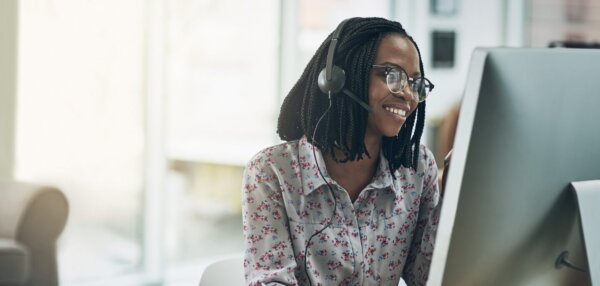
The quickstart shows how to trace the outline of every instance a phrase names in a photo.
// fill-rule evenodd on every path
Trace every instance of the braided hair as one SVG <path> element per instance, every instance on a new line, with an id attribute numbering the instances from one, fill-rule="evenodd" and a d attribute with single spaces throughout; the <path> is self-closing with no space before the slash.
<path id="1" fill-rule="evenodd" d="M 327 108 L 329 99 L 319 88 L 317 82 L 319 73 L 326 65 L 326 57 L 333 33 L 331 33 L 320 46 L 306 67 L 301 76 L 284 100 L 279 114 L 277 132 L 282 140 L 288 141 L 297 140 L 306 135 L 311 143 L 319 148 L 324 154 L 329 153 L 335 161 L 340 162 L 359 160 L 365 155 L 370 157 L 364 142 L 367 125 L 368 112 L 343 93 L 333 95 L 331 108 L 316 132 L 314 138 L 310 137 L 315 130 L 317 121 Z M 417 50 L 421 75 L 425 76 L 421 55 L 417 44 L 406 32 L 400 23 L 381 18 L 360 18 L 356 17 L 348 20 L 340 34 L 333 62 L 346 71 L 345 88 L 357 95 L 362 100 L 368 103 L 369 77 L 381 39 L 390 34 L 398 34 L 410 40 Z M 381 148 L 385 157 L 388 161 L 392 175 L 400 166 L 417 168 L 420 141 L 423 131 L 425 115 L 425 101 L 418 104 L 417 108 L 406 120 L 397 136 L 393 137 L 383 137 Z M 336 158 L 336 149 L 343 154 L 343 158 Z"/>

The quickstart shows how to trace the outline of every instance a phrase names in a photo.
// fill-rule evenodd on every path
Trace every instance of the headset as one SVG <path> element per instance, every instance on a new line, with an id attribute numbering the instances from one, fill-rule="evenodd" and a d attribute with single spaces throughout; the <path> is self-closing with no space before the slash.
<path id="1" fill-rule="evenodd" d="M 306 242 L 304 254 L 304 269 L 310 286 L 312 286 L 312 282 L 309 274 L 307 265 L 308 249 L 310 245 L 310 241 L 317 235 L 321 233 L 332 225 L 335 217 L 337 206 L 337 198 L 331 185 L 326 180 L 316 159 L 314 143 L 317 129 L 321 121 L 330 110 L 332 103 L 331 95 L 341 91 L 352 99 L 362 107 L 369 112 L 371 112 L 370 106 L 344 87 L 345 83 L 345 71 L 338 66 L 333 64 L 335 50 L 339 40 L 339 36 L 349 19 L 346 19 L 340 23 L 334 32 L 331 39 L 326 60 L 326 67 L 322 69 L 318 76 L 318 85 L 321 91 L 328 96 L 329 102 L 329 106 L 321 116 L 317 122 L 312 136 L 313 146 L 313 153 L 318 171 L 321 177 L 327 185 L 333 198 L 334 204 L 333 212 L 329 221 L 329 223 L 319 230 L 312 234 Z"/>
<path id="2" fill-rule="evenodd" d="M 326 60 L 326 67 L 322 69 L 318 76 L 318 85 L 321 91 L 329 97 L 331 98 L 331 94 L 337 93 L 341 91 L 352 99 L 370 113 L 371 109 L 369 105 L 360 99 L 348 89 L 344 88 L 345 82 L 345 71 L 341 68 L 333 63 L 336 47 L 338 43 L 340 35 L 345 25 L 350 20 L 345 18 L 338 26 L 334 32 L 331 39 Z"/>

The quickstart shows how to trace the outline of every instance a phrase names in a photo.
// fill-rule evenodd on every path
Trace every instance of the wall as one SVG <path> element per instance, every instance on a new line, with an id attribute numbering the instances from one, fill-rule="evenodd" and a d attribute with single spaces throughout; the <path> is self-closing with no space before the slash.
<path id="1" fill-rule="evenodd" d="M 17 14 L 18 5 L 16 0 L 4 0 L 0 2 L 0 179 L 7 179 L 13 177 L 14 154 L 14 142 L 16 93 L 17 45 Z"/>
<path id="2" fill-rule="evenodd" d="M 493 47 L 502 46 L 519 47 L 524 45 L 526 5 L 525 0 L 454 0 L 455 6 L 455 13 L 451 15 L 435 15 L 430 12 L 430 0 L 398 0 L 394 18 L 400 22 L 419 44 L 425 65 L 427 76 L 436 86 L 428 103 L 428 118 L 434 120 L 444 115 L 452 105 L 457 103 L 462 96 L 472 52 L 477 47 Z M 432 62 L 431 55 L 432 51 L 431 34 L 435 30 L 456 32 L 455 63 L 454 68 L 432 68 Z M 451 1 L 437 0 L 443 2 L 453 2 Z"/>

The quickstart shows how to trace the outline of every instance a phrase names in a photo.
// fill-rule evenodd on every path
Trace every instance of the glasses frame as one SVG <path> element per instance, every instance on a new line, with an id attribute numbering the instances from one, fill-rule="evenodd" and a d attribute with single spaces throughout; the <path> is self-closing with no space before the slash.
<path id="1" fill-rule="evenodd" d="M 408 84 L 410 86 L 412 94 L 417 97 L 418 102 L 422 102 L 426 100 L 429 94 L 434 88 L 434 84 L 428 79 L 424 77 L 415 78 L 408 76 L 408 74 L 402 67 L 394 65 L 383 65 L 373 64 L 372 67 L 374 69 L 384 70 L 386 77 L 386 83 L 388 90 L 394 94 L 400 93 L 407 86 L 402 86 L 400 90 L 395 93 L 390 85 L 389 80 L 389 75 L 393 69 L 405 74 Z M 416 79 L 421 79 L 425 81 L 425 85 L 429 90 L 426 96 L 422 97 L 419 95 L 418 88 L 415 83 Z M 402 79 L 402 75 L 400 73 L 400 79 Z"/>

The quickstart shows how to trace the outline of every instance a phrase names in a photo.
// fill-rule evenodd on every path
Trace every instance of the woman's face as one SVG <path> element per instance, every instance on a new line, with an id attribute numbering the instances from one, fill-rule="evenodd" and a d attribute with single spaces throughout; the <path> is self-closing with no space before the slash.
<path id="1" fill-rule="evenodd" d="M 390 91 L 387 85 L 385 71 L 381 69 L 372 69 L 370 74 L 369 93 L 369 104 L 372 110 L 368 115 L 368 121 L 367 125 L 366 136 L 382 136 L 393 137 L 397 135 L 406 120 L 416 108 L 418 103 L 412 95 L 409 86 L 405 87 L 401 92 L 395 94 Z M 415 78 L 420 76 L 419 61 L 417 50 L 410 40 L 398 34 L 390 34 L 382 39 L 377 50 L 374 64 L 401 68 L 407 73 L 408 77 Z"/>

